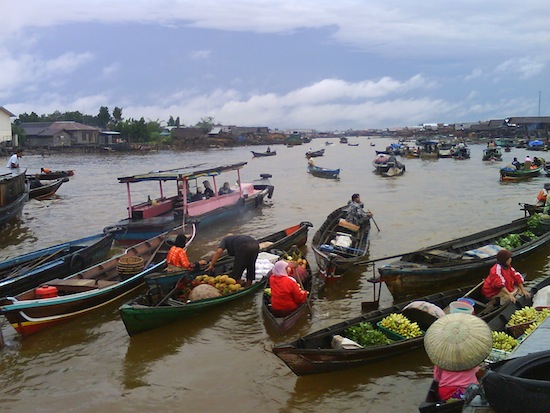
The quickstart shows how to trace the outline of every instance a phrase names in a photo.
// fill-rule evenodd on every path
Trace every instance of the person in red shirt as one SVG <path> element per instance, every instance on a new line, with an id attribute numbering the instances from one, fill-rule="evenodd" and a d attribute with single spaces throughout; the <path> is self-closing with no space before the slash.
<path id="1" fill-rule="evenodd" d="M 512 258 L 512 253 L 504 249 L 498 252 L 496 256 L 497 263 L 492 266 L 488 275 L 485 279 L 482 288 L 482 293 L 488 300 L 498 296 L 503 301 L 509 300 L 514 304 L 516 301 L 515 294 L 520 293 L 527 297 L 531 296 L 525 289 L 523 284 L 524 280 L 523 276 L 511 266 Z"/>
<path id="2" fill-rule="evenodd" d="M 195 263 L 191 263 L 188 258 L 186 252 L 185 247 L 187 243 L 187 237 L 183 234 L 179 234 L 176 238 L 174 244 L 170 249 L 167 254 L 166 261 L 168 265 L 168 272 L 178 272 L 184 270 L 188 270 L 199 269 L 200 265 L 204 265 L 207 263 L 205 260 L 201 260 Z"/>
<path id="3" fill-rule="evenodd" d="M 290 268 L 288 263 L 282 260 L 277 262 L 276 262 L 273 268 L 270 272 L 269 281 L 269 285 L 271 289 L 271 309 L 274 315 L 278 317 L 283 317 L 289 314 L 297 308 L 301 304 L 305 302 L 307 298 L 308 292 L 301 289 L 296 280 L 288 274 Z"/>

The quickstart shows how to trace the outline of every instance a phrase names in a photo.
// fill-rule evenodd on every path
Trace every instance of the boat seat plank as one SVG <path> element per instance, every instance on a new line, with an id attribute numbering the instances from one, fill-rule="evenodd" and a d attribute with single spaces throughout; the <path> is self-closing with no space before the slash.
<path id="1" fill-rule="evenodd" d="M 441 258 L 447 259 L 450 260 L 458 260 L 462 258 L 462 254 L 458 254 L 447 251 L 434 249 L 435 250 L 432 250 L 426 251 L 427 254 Z"/>
<path id="2" fill-rule="evenodd" d="M 70 279 L 53 279 L 46 283 L 49 286 L 55 286 L 58 290 L 69 291 L 83 291 L 95 289 L 104 288 L 119 283 L 116 281 L 99 280 L 91 279 L 84 279 L 72 278 Z"/>

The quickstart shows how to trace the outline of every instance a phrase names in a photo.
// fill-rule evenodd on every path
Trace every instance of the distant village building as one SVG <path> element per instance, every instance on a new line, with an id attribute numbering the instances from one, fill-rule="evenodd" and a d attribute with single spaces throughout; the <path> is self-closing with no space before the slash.
<path id="1" fill-rule="evenodd" d="M 86 125 L 72 121 L 60 121 L 56 122 L 35 122 L 21 123 L 20 125 L 26 133 L 26 145 L 29 147 L 66 147 L 78 145 L 98 145 L 104 143 L 99 140 L 100 129 L 96 127 Z"/>
<path id="2" fill-rule="evenodd" d="M 4 145 L 8 142 L 12 143 L 12 132 L 11 117 L 15 117 L 15 115 L 0 105 L 0 144 Z M 14 146 L 18 146 L 16 142 Z"/>

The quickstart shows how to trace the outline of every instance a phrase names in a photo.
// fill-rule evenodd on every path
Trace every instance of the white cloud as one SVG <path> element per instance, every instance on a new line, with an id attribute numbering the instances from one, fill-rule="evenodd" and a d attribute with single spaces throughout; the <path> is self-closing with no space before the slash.
<path id="1" fill-rule="evenodd" d="M 209 58 L 211 54 L 211 51 L 209 50 L 197 50 L 191 52 L 190 56 L 192 60 L 203 60 Z"/>

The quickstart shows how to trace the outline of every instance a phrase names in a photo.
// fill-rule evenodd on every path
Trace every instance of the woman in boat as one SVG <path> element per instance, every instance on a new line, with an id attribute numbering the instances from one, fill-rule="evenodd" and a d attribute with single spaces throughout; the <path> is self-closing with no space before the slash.
<path id="1" fill-rule="evenodd" d="M 203 181 L 203 183 L 205 188 L 204 193 L 206 199 L 213 197 L 214 197 L 214 192 L 209 181 L 207 180 Z"/>
<path id="2" fill-rule="evenodd" d="M 442 401 L 449 401 L 463 400 L 464 398 L 465 389 L 471 384 L 479 384 L 478 378 L 477 376 L 480 369 L 479 366 L 463 371 L 453 371 L 445 370 L 434 364 L 434 379 L 438 384 L 438 398 Z"/>
<path id="3" fill-rule="evenodd" d="M 230 186 L 229 182 L 225 182 L 223 186 L 219 189 L 218 194 L 221 195 L 232 193 L 233 191 L 230 187 Z"/>
<path id="4" fill-rule="evenodd" d="M 179 272 L 185 270 L 190 270 L 199 269 L 201 264 L 202 265 L 208 264 L 205 260 L 201 260 L 195 263 L 190 263 L 185 248 L 187 241 L 187 237 L 183 234 L 179 234 L 176 238 L 174 244 L 170 249 L 167 254 L 166 261 L 168 265 L 167 272 Z"/>
<path id="5" fill-rule="evenodd" d="M 497 262 L 493 265 L 484 281 L 482 288 L 482 294 L 488 299 L 499 298 L 501 303 L 509 301 L 515 304 L 516 300 L 515 295 L 520 293 L 527 297 L 531 296 L 525 289 L 523 284 L 524 280 L 523 276 L 511 266 L 512 258 L 512 253 L 505 249 L 498 251 L 496 258 Z"/>
<path id="6" fill-rule="evenodd" d="M 269 275 L 269 285 L 271 289 L 271 312 L 277 317 L 284 317 L 293 312 L 298 306 L 306 301 L 308 292 L 301 289 L 296 280 L 288 274 L 291 268 L 286 261 L 281 260 L 276 262 Z"/>
<path id="7" fill-rule="evenodd" d="M 542 207 L 546 206 L 548 195 L 548 191 L 550 191 L 550 183 L 545 183 L 543 187 L 543 189 L 541 189 L 537 195 L 535 202 L 535 206 Z"/>
<path id="8" fill-rule="evenodd" d="M 345 219 L 349 222 L 356 225 L 360 226 L 364 224 L 370 220 L 373 216 L 372 212 L 368 210 L 366 212 L 364 209 L 364 205 L 360 199 L 360 194 L 356 193 L 352 195 L 350 202 L 348 200 L 347 209 L 347 215 Z"/>

